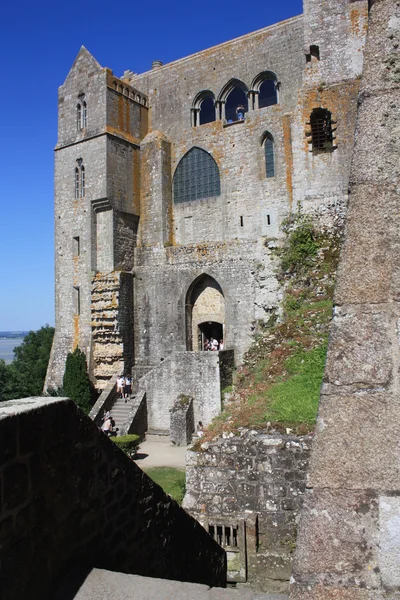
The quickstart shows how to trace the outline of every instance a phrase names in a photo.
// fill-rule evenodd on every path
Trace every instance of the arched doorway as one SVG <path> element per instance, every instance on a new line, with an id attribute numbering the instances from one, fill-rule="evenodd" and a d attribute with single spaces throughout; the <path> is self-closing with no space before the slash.
<path id="1" fill-rule="evenodd" d="M 193 282 L 188 291 L 186 299 L 186 342 L 187 350 L 199 351 L 203 350 L 205 340 L 213 337 L 219 341 L 224 339 L 225 331 L 225 299 L 221 288 L 215 279 L 208 275 L 202 275 Z"/>

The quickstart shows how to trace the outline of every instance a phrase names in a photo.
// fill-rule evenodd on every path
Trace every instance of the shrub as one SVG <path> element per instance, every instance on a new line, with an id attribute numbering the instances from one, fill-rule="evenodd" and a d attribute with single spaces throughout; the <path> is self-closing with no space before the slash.
<path id="1" fill-rule="evenodd" d="M 63 391 L 65 395 L 75 401 L 75 402 L 87 415 L 89 412 L 91 407 L 92 387 L 87 372 L 86 355 L 77 346 L 73 353 L 69 353 L 67 357 L 65 371 L 63 379 Z"/>
<path id="2" fill-rule="evenodd" d="M 134 456 L 136 454 L 140 440 L 140 436 L 135 434 L 130 434 L 126 435 L 120 436 L 110 438 L 118 447 L 130 457 Z"/>

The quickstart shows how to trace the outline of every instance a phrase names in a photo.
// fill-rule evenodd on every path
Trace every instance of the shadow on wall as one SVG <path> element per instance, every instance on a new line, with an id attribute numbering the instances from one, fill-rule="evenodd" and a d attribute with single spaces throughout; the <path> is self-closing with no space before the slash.
<path id="1" fill-rule="evenodd" d="M 226 555 L 197 522 L 186 513 L 149 478 L 68 399 L 52 398 L 29 398 L 16 401 L 2 402 L 0 408 L 0 479 L 3 489 L 3 502 L 0 515 L 0 528 L 8 532 L 0 548 L 0 580 L 3 600 L 43 600 L 50 597 L 62 579 L 78 565 L 88 569 L 95 567 L 140 575 L 222 586 L 226 584 Z M 84 574 L 77 573 L 77 581 Z"/>

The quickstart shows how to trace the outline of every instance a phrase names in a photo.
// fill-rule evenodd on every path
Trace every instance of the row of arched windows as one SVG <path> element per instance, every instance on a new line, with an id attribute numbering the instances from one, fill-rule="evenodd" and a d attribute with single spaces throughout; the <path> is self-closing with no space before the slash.
<path id="1" fill-rule="evenodd" d="M 257 76 L 253 82 L 250 89 L 241 81 L 237 79 L 233 79 L 224 86 L 217 98 L 211 90 L 204 90 L 198 94 L 195 98 L 191 109 L 192 113 L 192 125 L 197 126 L 223 119 L 227 124 L 246 119 L 245 116 L 248 111 L 266 107 L 277 104 L 278 100 L 279 83 L 275 74 L 269 71 L 265 71 Z"/>
<path id="2" fill-rule="evenodd" d="M 173 193 L 174 203 L 180 203 L 219 196 L 221 192 L 220 176 L 218 166 L 213 157 L 206 151 L 198 147 L 192 147 L 184 156 L 180 161 L 175 172 L 173 183 Z M 266 177 L 270 178 L 275 176 L 274 140 L 270 133 L 266 132 L 263 137 L 262 144 L 264 148 L 265 170 Z"/>

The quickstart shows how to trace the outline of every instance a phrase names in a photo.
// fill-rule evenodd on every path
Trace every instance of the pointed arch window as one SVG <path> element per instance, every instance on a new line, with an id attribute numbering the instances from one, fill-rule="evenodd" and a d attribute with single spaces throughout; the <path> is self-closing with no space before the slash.
<path id="1" fill-rule="evenodd" d="M 206 90 L 199 93 L 195 98 L 191 109 L 192 117 L 192 125 L 194 127 L 216 121 L 216 117 L 215 98 L 213 92 L 209 90 Z"/>
<path id="2" fill-rule="evenodd" d="M 265 71 L 258 74 L 252 84 L 252 91 L 256 98 L 255 103 L 255 108 L 263 108 L 278 104 L 279 99 L 278 92 L 281 87 L 276 74 L 271 71 Z"/>
<path id="3" fill-rule="evenodd" d="M 179 203 L 218 196 L 220 195 L 220 178 L 218 166 L 211 154 L 200 148 L 194 147 L 186 153 L 179 163 L 174 175 L 173 184 L 173 191 L 174 203 Z"/>
<path id="4" fill-rule="evenodd" d="M 77 104 L 76 113 L 76 117 L 77 129 L 78 131 L 82 129 L 82 107 L 81 103 L 79 103 Z"/>
<path id="5" fill-rule="evenodd" d="M 83 124 L 83 128 L 86 128 L 87 126 L 87 105 L 86 101 L 84 101 L 82 106 L 83 110 L 82 109 L 82 114 L 83 120 L 82 118 Z"/>
<path id="6" fill-rule="evenodd" d="M 266 178 L 270 178 L 275 176 L 275 165 L 274 146 L 274 142 L 273 137 L 268 131 L 264 137 L 264 150 L 265 158 Z"/>
<path id="7" fill-rule="evenodd" d="M 75 178 L 75 199 L 77 199 L 85 197 L 85 186 L 86 188 L 85 179 L 85 168 L 82 163 L 82 159 L 77 159 L 77 165 L 74 172 Z"/>

